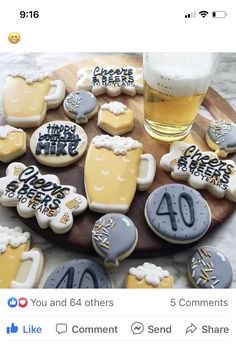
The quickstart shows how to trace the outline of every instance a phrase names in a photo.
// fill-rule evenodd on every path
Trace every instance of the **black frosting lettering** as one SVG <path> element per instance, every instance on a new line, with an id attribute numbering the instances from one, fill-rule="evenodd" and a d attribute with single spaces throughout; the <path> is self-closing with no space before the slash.
<path id="1" fill-rule="evenodd" d="M 73 284 L 74 280 L 75 271 L 73 267 L 70 267 L 66 272 L 58 283 L 56 287 L 57 288 L 59 288 L 62 283 L 66 280 L 66 288 L 73 288 Z"/>
<path id="2" fill-rule="evenodd" d="M 173 207 L 170 194 L 167 191 L 163 196 L 159 205 L 156 212 L 157 215 L 169 215 L 172 228 L 175 231 L 177 231 L 177 225 L 175 215 L 177 215 L 177 214 L 173 209 Z M 161 208 L 164 201 L 165 199 L 166 201 L 168 211 L 166 212 L 160 212 L 160 208 Z"/>
<path id="3" fill-rule="evenodd" d="M 191 157 L 192 153 L 196 150 L 196 146 L 195 145 L 191 145 L 191 146 L 187 148 L 184 154 L 185 157 Z"/>
<path id="4" fill-rule="evenodd" d="M 193 200 L 191 196 L 187 193 L 184 192 L 179 195 L 179 207 L 182 219 L 186 226 L 191 227 L 192 227 L 195 222 L 195 216 Z M 188 221 L 187 221 L 185 216 L 183 210 L 181 199 L 183 199 L 187 202 L 189 209 L 190 216 L 190 220 Z"/>

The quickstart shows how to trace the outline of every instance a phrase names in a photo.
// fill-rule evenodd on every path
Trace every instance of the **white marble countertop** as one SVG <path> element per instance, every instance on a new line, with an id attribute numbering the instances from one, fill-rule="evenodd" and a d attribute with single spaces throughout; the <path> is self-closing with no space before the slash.
<path id="1" fill-rule="evenodd" d="M 36 68 L 36 67 L 48 70 L 52 70 L 77 60 L 89 58 L 93 54 L 67 53 L 34 53 L 20 54 L 0 53 L 0 94 L 2 93 L 2 89 L 6 75 L 13 70 Z M 25 230 L 31 231 L 33 246 L 38 247 L 44 252 L 45 262 L 44 272 L 39 287 L 43 286 L 46 279 L 51 272 L 61 263 L 67 260 L 73 259 L 86 258 L 86 255 L 71 251 L 61 249 L 40 237 L 25 226 L 21 221 L 20 217 L 14 217 L 9 209 L 0 206 L 0 224 L 4 226 L 13 227 L 19 224 Z M 215 246 L 226 254 L 231 261 L 234 273 L 234 279 L 232 287 L 236 288 L 236 257 L 235 253 L 236 237 L 236 213 L 234 213 L 225 223 L 221 225 L 213 232 L 201 240 L 200 244 Z M 232 106 L 236 111 L 236 54 L 221 54 L 219 66 L 213 80 L 212 85 Z M 174 277 L 176 288 L 180 288 L 191 287 L 188 281 L 186 271 L 186 261 L 193 250 L 189 249 L 176 254 L 154 258 L 149 258 L 146 260 L 161 266 L 169 271 Z M 110 271 L 115 287 L 123 287 L 125 276 L 129 267 L 138 265 L 145 262 L 145 258 L 141 259 L 127 259 L 123 261 L 119 267 Z M 102 262 L 101 258 L 96 257 L 95 260 Z M 3 106 L 0 102 L 0 112 Z M 202 108 L 201 112 L 205 114 L 205 112 Z"/>

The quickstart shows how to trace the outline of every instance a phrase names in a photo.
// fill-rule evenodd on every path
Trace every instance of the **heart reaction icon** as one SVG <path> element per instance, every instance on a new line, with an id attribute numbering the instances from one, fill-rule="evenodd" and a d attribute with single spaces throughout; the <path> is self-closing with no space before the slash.
<path id="1" fill-rule="evenodd" d="M 22 308 L 25 308 L 28 304 L 28 300 L 26 298 L 22 297 L 20 298 L 19 298 L 18 302 L 18 306 Z"/>

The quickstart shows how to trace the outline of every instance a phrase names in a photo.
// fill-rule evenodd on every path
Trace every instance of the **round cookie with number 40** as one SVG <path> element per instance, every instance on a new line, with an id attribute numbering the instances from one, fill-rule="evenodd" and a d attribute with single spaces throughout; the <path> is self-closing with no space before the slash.
<path id="1" fill-rule="evenodd" d="M 171 243 L 184 244 L 195 242 L 200 239 L 207 231 L 211 222 L 211 212 L 207 203 L 197 191 L 190 187 L 180 184 L 167 184 L 153 191 L 147 200 L 145 207 L 145 217 L 149 226 L 153 231 L 157 235 L 163 239 Z"/>

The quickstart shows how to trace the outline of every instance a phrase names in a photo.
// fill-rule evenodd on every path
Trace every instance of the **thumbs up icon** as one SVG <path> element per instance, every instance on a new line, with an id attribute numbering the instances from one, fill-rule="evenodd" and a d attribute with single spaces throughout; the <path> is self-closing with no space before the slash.
<path id="1" fill-rule="evenodd" d="M 8 334 L 12 334 L 10 333 L 16 334 L 18 331 L 18 326 L 17 326 L 13 323 L 12 322 L 11 326 L 10 326 L 6 328 L 6 333 Z"/>

